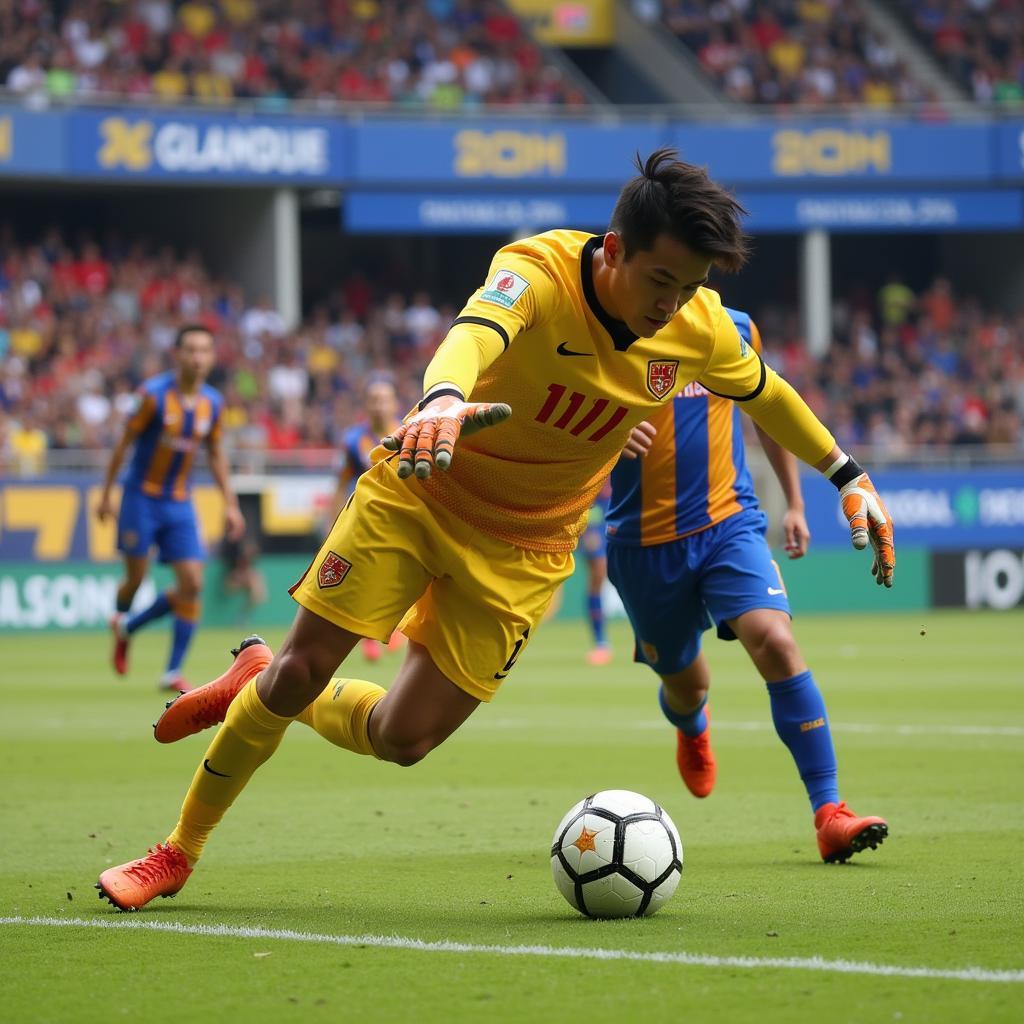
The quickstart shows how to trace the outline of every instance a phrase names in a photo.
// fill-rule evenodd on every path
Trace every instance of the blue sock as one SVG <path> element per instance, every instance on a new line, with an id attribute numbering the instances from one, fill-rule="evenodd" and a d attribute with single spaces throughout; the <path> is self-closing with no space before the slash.
<path id="1" fill-rule="evenodd" d="M 587 603 L 590 625 L 594 636 L 595 644 L 603 647 L 606 643 L 605 623 L 601 595 L 588 595 Z"/>
<path id="2" fill-rule="evenodd" d="M 128 619 L 124 626 L 125 632 L 129 635 L 148 623 L 165 615 L 171 610 L 171 604 L 167 593 L 160 593 L 150 606 Z"/>
<path id="3" fill-rule="evenodd" d="M 173 623 L 173 633 L 171 654 L 167 667 L 167 673 L 174 673 L 179 672 L 196 627 L 196 622 L 175 616 Z"/>
<path id="4" fill-rule="evenodd" d="M 664 686 L 659 688 L 659 702 L 663 713 L 670 723 L 688 737 L 694 738 L 702 734 L 707 728 L 707 717 L 705 713 L 706 696 L 701 702 L 697 708 L 688 713 L 681 713 L 672 709 L 666 702 Z"/>
<path id="5" fill-rule="evenodd" d="M 767 684 L 773 720 L 777 733 L 792 755 L 807 791 L 812 807 L 815 811 L 825 803 L 839 801 L 837 782 L 837 765 L 823 697 L 815 683 L 811 672 L 807 670 L 788 679 Z"/>

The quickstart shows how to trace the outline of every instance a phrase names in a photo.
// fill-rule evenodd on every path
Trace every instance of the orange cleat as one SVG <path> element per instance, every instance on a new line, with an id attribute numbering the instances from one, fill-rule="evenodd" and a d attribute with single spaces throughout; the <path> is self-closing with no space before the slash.
<path id="1" fill-rule="evenodd" d="M 119 911 L 133 911 L 139 909 L 157 897 L 172 897 L 179 892 L 192 872 L 184 855 L 175 846 L 169 844 L 159 844 L 149 850 L 146 856 L 106 870 L 100 875 L 95 887 L 99 890 L 99 899 L 105 898 Z"/>
<path id="2" fill-rule="evenodd" d="M 222 722 L 233 699 L 246 683 L 269 665 L 274 655 L 262 637 L 254 635 L 247 638 L 233 651 L 234 661 L 227 671 L 215 680 L 181 695 L 168 703 L 164 712 L 154 726 L 154 735 L 159 743 L 172 743 Z"/>
<path id="3" fill-rule="evenodd" d="M 610 647 L 606 646 L 596 646 L 588 652 L 586 659 L 587 663 L 592 666 L 604 666 L 610 664 L 613 659 L 613 653 Z"/>
<path id="4" fill-rule="evenodd" d="M 117 674 L 123 676 L 128 673 L 128 651 L 129 637 L 123 630 L 123 626 L 126 616 L 121 613 L 116 613 L 110 620 L 109 624 L 113 635 L 114 645 L 112 656 L 113 668 Z"/>
<path id="5" fill-rule="evenodd" d="M 370 662 L 376 662 L 381 658 L 382 652 L 382 646 L 379 641 L 369 638 L 364 638 L 361 642 L 361 647 L 364 658 Z"/>
<path id="6" fill-rule="evenodd" d="M 392 653 L 399 651 L 406 643 L 406 638 L 403 633 L 396 629 L 390 636 L 387 646 L 388 651 Z"/>
<path id="7" fill-rule="evenodd" d="M 689 737 L 677 729 L 677 744 L 676 761 L 679 772 L 688 790 L 697 798 L 706 798 L 712 791 L 717 777 L 717 766 L 710 742 L 710 720 L 708 716 L 708 726 L 698 737 Z"/>
<path id="8" fill-rule="evenodd" d="M 871 816 L 858 818 L 844 802 L 823 804 L 815 814 L 815 824 L 818 848 L 825 863 L 843 863 L 853 855 L 869 848 L 874 849 L 884 841 L 888 834 L 888 826 L 883 818 Z"/>

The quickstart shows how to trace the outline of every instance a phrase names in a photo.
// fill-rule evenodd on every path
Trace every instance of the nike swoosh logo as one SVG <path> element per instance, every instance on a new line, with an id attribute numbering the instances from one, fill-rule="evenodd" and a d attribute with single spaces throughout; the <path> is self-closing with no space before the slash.
<path id="1" fill-rule="evenodd" d="M 556 351 L 559 355 L 568 356 L 593 356 L 595 353 L 587 352 L 578 352 L 567 349 L 567 343 L 563 342 L 557 347 Z"/>
<path id="2" fill-rule="evenodd" d="M 203 764 L 204 770 L 213 775 L 224 778 L 231 778 L 230 775 L 217 771 L 210 766 L 208 759 L 205 759 Z"/>
<path id="3" fill-rule="evenodd" d="M 768 594 L 773 596 L 782 595 L 785 591 L 782 589 L 769 586 L 767 589 Z"/>

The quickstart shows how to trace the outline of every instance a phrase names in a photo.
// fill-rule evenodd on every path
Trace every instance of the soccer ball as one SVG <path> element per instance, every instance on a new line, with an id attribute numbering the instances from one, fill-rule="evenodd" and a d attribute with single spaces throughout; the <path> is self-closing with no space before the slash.
<path id="1" fill-rule="evenodd" d="M 567 901 L 583 914 L 595 918 L 616 918 L 653 915 L 672 896 L 679 882 L 683 859 L 683 850 L 677 829 L 666 812 L 649 798 L 627 790 L 608 790 L 590 796 L 576 804 L 564 817 L 555 831 L 551 852 L 551 863 L 555 884 Z"/>

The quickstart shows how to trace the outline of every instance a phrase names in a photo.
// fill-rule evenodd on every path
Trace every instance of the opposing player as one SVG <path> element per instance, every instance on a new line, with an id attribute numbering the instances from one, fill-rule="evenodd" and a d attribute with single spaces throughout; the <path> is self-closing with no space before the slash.
<path id="1" fill-rule="evenodd" d="M 612 651 L 607 639 L 602 593 L 604 583 L 607 578 L 606 533 L 605 520 L 611 493 L 610 484 L 606 483 L 589 511 L 586 528 L 580 540 L 579 549 L 587 566 L 586 609 L 588 622 L 592 633 L 593 645 L 587 656 L 587 662 L 594 666 L 608 665 L 612 659 Z"/>
<path id="2" fill-rule="evenodd" d="M 379 444 L 382 438 L 391 434 L 400 427 L 397 392 L 391 378 L 382 374 L 374 374 L 366 382 L 364 397 L 366 418 L 349 428 L 343 436 L 336 490 L 334 497 L 331 521 L 335 520 L 352 494 L 357 480 L 371 465 L 371 453 Z M 381 657 L 382 645 L 375 639 L 366 636 L 361 643 L 363 655 L 369 661 L 377 661 Z M 393 634 L 388 646 L 397 646 L 398 634 Z"/>
<path id="3" fill-rule="evenodd" d="M 717 778 L 706 705 L 710 676 L 700 639 L 712 619 L 722 640 L 740 640 L 767 685 L 775 729 L 793 756 L 811 802 L 820 854 L 826 862 L 842 861 L 887 837 L 888 825 L 879 817 L 858 817 L 839 799 L 836 760 L 823 698 L 793 636 L 785 585 L 765 539 L 766 517 L 760 509 L 745 459 L 740 404 L 719 396 L 694 381 L 648 420 L 657 431 L 643 459 L 622 459 L 611 473 L 612 499 L 608 519 L 609 576 L 619 592 L 636 635 L 635 660 L 648 665 L 662 678 L 659 700 L 667 720 L 677 728 L 677 766 L 686 785 L 697 798 L 709 796 Z M 783 523 L 785 549 L 791 559 L 803 557 L 810 541 L 796 459 L 756 423 L 755 429 L 788 503 Z M 760 333 L 747 314 L 726 308 L 744 344 L 761 353 Z"/>
<path id="4" fill-rule="evenodd" d="M 276 657 L 258 637 L 245 641 L 225 675 L 171 704 L 154 729 L 158 740 L 169 742 L 224 721 L 195 774 L 175 830 L 145 857 L 104 871 L 97 886 L 118 908 L 134 908 L 181 890 L 223 814 L 297 719 L 345 749 L 403 765 L 418 763 L 494 695 L 519 660 L 558 585 L 573 571 L 573 553 L 589 509 L 635 426 L 698 377 L 711 389 L 747 400 L 752 414 L 775 438 L 837 481 L 861 546 L 871 537 L 880 547 L 879 570 L 888 578 L 892 562 L 889 520 L 864 474 L 788 385 L 741 342 L 716 293 L 704 287 L 712 264 L 735 270 L 747 254 L 737 202 L 699 170 L 662 149 L 651 156 L 622 192 L 604 237 L 561 229 L 512 243 L 496 253 L 485 285 L 472 296 L 427 368 L 421 405 L 383 445 L 391 453 L 363 475 L 325 543 L 292 594 L 301 607 Z M 362 636 L 385 639 L 400 621 L 410 644 L 392 688 L 332 675 Z"/>
<path id="5" fill-rule="evenodd" d="M 139 391 L 138 405 L 110 457 L 96 514 L 101 523 L 114 516 L 112 488 L 129 448 L 135 447 L 124 481 L 117 524 L 117 545 L 123 555 L 125 575 L 116 594 L 116 613 L 111 623 L 114 636 L 113 665 L 117 674 L 127 675 L 129 639 L 143 626 L 170 613 L 173 617 L 172 644 L 161 688 L 182 691 L 189 689 L 182 676 L 182 665 L 200 616 L 204 552 L 190 495 L 194 455 L 201 444 L 207 447 L 211 475 L 224 496 L 227 538 L 238 539 L 244 531 L 244 521 L 230 483 L 227 464 L 221 445 L 221 395 L 205 382 L 215 362 L 214 338 L 207 328 L 188 324 L 179 330 L 172 349 L 176 369 L 145 381 Z M 158 595 L 151 605 L 129 617 L 133 597 L 146 577 L 151 549 L 156 547 L 160 561 L 171 565 L 175 580 L 172 588 Z"/>

